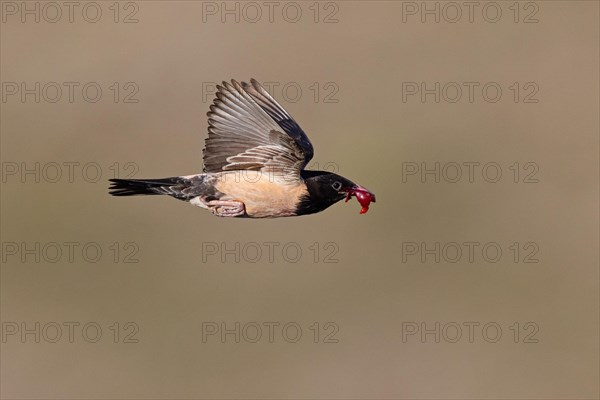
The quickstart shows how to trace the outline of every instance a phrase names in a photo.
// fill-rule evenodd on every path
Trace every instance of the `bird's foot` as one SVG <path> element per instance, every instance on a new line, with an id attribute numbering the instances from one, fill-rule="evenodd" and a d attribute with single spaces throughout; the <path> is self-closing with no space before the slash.
<path id="1" fill-rule="evenodd" d="M 213 214 L 217 216 L 224 217 L 235 217 L 244 215 L 246 213 L 245 206 L 243 202 L 234 200 L 228 201 L 215 200 L 213 201 L 209 201 L 207 204 Z"/>

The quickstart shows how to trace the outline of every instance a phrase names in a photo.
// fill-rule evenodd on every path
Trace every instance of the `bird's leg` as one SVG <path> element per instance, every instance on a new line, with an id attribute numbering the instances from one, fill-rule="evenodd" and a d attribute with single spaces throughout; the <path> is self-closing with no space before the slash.
<path id="1" fill-rule="evenodd" d="M 222 217 L 234 217 L 241 216 L 245 214 L 245 206 L 243 202 L 235 200 L 226 201 L 218 200 L 208 201 L 207 206 L 209 207 L 213 214 Z"/>

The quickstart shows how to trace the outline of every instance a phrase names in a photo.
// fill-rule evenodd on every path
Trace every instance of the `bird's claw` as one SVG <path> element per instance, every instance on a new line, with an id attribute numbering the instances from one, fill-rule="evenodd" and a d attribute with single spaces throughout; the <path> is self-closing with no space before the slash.
<path id="1" fill-rule="evenodd" d="M 220 217 L 235 217 L 244 215 L 246 213 L 245 206 L 243 202 L 233 200 L 229 201 L 214 200 L 207 203 L 207 205 L 210 209 L 213 214 Z"/>

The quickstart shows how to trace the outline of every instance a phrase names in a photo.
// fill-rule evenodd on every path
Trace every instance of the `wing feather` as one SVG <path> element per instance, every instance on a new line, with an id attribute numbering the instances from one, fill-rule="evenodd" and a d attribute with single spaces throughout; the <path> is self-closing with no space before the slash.
<path id="1" fill-rule="evenodd" d="M 257 170 L 275 173 L 284 173 L 295 180 L 299 180 L 301 171 L 312 157 L 313 153 L 312 145 L 303 131 L 288 113 L 268 93 L 258 82 L 252 79 L 250 84 L 233 80 L 217 86 L 216 97 L 207 115 L 209 124 L 208 133 L 203 154 L 205 172 L 218 172 L 236 170 Z"/>

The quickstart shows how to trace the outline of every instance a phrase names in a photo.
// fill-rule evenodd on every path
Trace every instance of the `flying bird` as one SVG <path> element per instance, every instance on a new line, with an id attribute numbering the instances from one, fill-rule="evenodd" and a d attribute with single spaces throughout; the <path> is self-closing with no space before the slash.
<path id="1" fill-rule="evenodd" d="M 255 80 L 251 79 L 250 83 L 233 81 L 217 85 L 217 93 L 208 113 L 208 134 L 203 151 L 204 170 L 202 174 L 155 179 L 111 179 L 110 194 L 116 196 L 147 195 L 167 195 L 199 207 L 211 210 L 212 214 L 223 217 L 269 218 L 295 216 L 317 213 L 343 199 L 350 200 L 354 195 L 361 205 L 361 214 L 367 213 L 371 202 L 375 202 L 375 195 L 364 187 L 334 173 L 304 169 L 313 156 L 313 145 L 298 124 L 278 102 Z"/>

